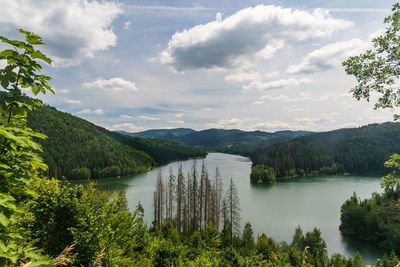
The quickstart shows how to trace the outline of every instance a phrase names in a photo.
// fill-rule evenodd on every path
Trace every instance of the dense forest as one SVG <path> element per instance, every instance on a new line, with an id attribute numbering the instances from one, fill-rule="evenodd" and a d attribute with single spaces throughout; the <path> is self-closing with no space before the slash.
<path id="1" fill-rule="evenodd" d="M 394 153 L 386 163 L 385 161 L 385 166 L 389 167 L 394 170 L 381 179 L 381 185 L 384 190 L 380 193 L 375 192 L 370 199 L 361 200 L 356 193 L 341 206 L 341 224 L 339 228 L 343 234 L 359 239 L 386 249 L 389 248 L 394 249 L 396 253 L 400 253 L 400 209 L 399 205 L 400 193 L 400 179 L 395 176 L 400 169 L 400 155 Z"/>
<path id="2" fill-rule="evenodd" d="M 39 195 L 26 203 L 27 213 L 19 219 L 16 229 L 25 229 L 21 233 L 25 241 L 43 250 L 41 252 L 51 258 L 63 259 L 73 266 L 101 266 L 94 263 L 104 266 L 257 266 L 347 266 L 362 267 L 366 264 L 358 252 L 351 259 L 339 254 L 328 256 L 326 243 L 321 236 L 321 232 L 317 228 L 304 234 L 300 227 L 296 228 L 291 242 L 278 242 L 264 234 L 255 235 L 250 223 L 244 223 L 242 228 L 232 226 L 230 213 L 240 209 L 229 207 L 230 199 L 237 199 L 236 206 L 241 204 L 230 185 L 226 193 L 218 196 L 217 189 L 215 196 L 221 200 L 219 208 L 220 216 L 203 217 L 206 214 L 211 215 L 215 206 L 211 205 L 206 208 L 201 200 L 206 194 L 207 190 L 201 191 L 201 177 L 204 169 L 199 167 L 198 186 L 194 187 L 193 168 L 182 187 L 178 186 L 181 170 L 174 170 L 165 176 L 161 172 L 155 188 L 155 202 L 154 223 L 149 227 L 143 223 L 144 212 L 140 202 L 133 213 L 129 212 L 124 193 L 110 195 L 92 185 L 85 188 L 81 186 L 70 186 L 57 180 L 41 179 L 34 180 L 29 187 Z M 375 263 L 376 267 L 395 266 L 400 260 L 395 254 L 391 253 Z M 189 198 L 180 198 L 179 191 L 193 190 Z M 212 186 L 221 178 L 211 179 L 203 175 L 204 185 L 208 178 Z M 171 176 L 178 178 L 173 182 L 169 185 Z M 214 218 L 221 219 L 218 227 Z M 180 204 L 182 213 L 178 212 Z M 202 202 L 203 208 L 199 209 Z"/>
<path id="3" fill-rule="evenodd" d="M 260 149 L 254 152 L 251 156 L 254 166 L 260 165 L 257 170 L 260 174 L 264 174 L 258 170 L 262 168 L 271 172 L 269 168 L 273 169 L 274 174 L 278 178 L 288 178 L 297 176 L 352 173 L 363 174 L 384 174 L 386 171 L 383 163 L 388 159 L 391 154 L 400 151 L 400 123 L 387 122 L 380 124 L 372 124 L 356 128 L 348 129 L 343 129 L 320 133 L 316 133 L 294 139 L 290 141 L 275 144 L 265 149 Z M 253 183 L 263 179 L 259 179 L 254 176 Z"/>
<path id="4" fill-rule="evenodd" d="M 156 165 L 164 164 L 170 161 L 206 156 L 206 151 L 172 141 L 157 139 L 145 139 L 137 137 L 132 137 L 110 131 L 77 117 L 48 106 L 43 106 L 28 113 L 27 122 L 29 127 L 48 136 L 46 140 L 37 140 L 43 145 L 44 151 L 42 155 L 46 163 L 49 167 L 46 176 L 60 178 L 64 176 L 70 179 L 113 177 L 131 174 L 146 171 Z"/>
<path id="5" fill-rule="evenodd" d="M 128 135 L 137 136 L 147 138 L 159 138 L 177 141 L 193 146 L 205 149 L 209 151 L 214 151 L 226 153 L 236 154 L 244 156 L 248 156 L 257 149 L 269 147 L 270 145 L 281 142 L 290 140 L 296 137 L 302 136 L 312 133 L 305 131 L 280 131 L 272 133 L 261 131 L 253 131 L 251 132 L 234 129 L 229 130 L 221 129 L 210 129 L 199 131 L 195 131 L 191 129 L 183 128 L 178 128 L 176 129 L 166 129 L 152 130 L 136 133 L 132 133 L 122 132 Z"/>
<path id="6" fill-rule="evenodd" d="M 343 204 L 341 210 L 341 220 L 340 231 L 344 234 L 367 242 L 383 248 L 390 248 L 396 251 L 396 253 L 400 253 L 400 208 L 398 205 L 398 196 L 391 195 L 386 193 L 381 194 L 377 193 L 373 194 L 372 198 L 368 199 L 362 200 L 355 194 Z"/>

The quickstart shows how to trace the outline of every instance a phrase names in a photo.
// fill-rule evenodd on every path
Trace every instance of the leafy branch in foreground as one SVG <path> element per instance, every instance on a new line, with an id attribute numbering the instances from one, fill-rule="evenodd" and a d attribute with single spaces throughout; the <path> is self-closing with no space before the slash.
<path id="1" fill-rule="evenodd" d="M 350 57 L 343 63 L 346 73 L 354 76 L 358 83 L 351 91 L 357 100 L 363 98 L 369 101 L 372 93 L 376 93 L 380 96 L 375 105 L 375 109 L 382 108 L 389 108 L 400 107 L 400 87 L 397 86 L 400 75 L 400 38 L 399 34 L 400 24 L 400 3 L 393 4 L 392 15 L 385 18 L 384 23 L 388 24 L 385 33 L 377 37 L 372 40 L 373 48 L 360 55 Z M 396 121 L 400 116 L 394 115 Z"/>
<path id="2" fill-rule="evenodd" d="M 35 197 L 35 193 L 28 189 L 29 182 L 36 178 L 38 170 L 47 170 L 46 166 L 37 152 L 41 151 L 41 146 L 34 142 L 32 138 L 45 138 L 45 136 L 26 127 L 26 118 L 27 112 L 42 104 L 41 103 L 26 97 L 22 90 L 29 89 L 35 95 L 49 91 L 54 93 L 48 84 L 51 77 L 37 73 L 43 68 L 36 60 L 40 60 L 50 64 L 51 60 L 33 46 L 44 44 L 39 36 L 21 29 L 19 32 L 25 36 L 25 41 L 13 40 L 0 36 L 0 41 L 12 48 L 0 51 L 0 60 L 6 61 L 6 66 L 0 70 L 0 84 L 6 92 L 6 97 L 0 101 L 0 265 L 17 266 L 28 263 L 32 266 L 44 265 L 49 263 L 46 258 L 37 253 L 36 249 L 25 242 L 18 230 L 13 228 L 17 214 L 24 214 L 24 210 L 21 204 L 22 200 L 28 197 Z"/>

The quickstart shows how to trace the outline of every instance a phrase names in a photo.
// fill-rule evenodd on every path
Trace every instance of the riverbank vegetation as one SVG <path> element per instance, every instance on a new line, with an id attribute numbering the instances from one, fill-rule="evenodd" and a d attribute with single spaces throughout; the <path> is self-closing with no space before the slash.
<path id="1" fill-rule="evenodd" d="M 83 119 L 61 111 L 49 106 L 42 106 L 37 109 L 29 112 L 27 118 L 27 125 L 34 130 L 45 134 L 48 138 L 44 140 L 37 140 L 44 148 L 42 156 L 48 167 L 45 175 L 49 177 L 73 179 L 93 179 L 122 176 L 140 173 L 148 170 L 157 165 L 161 165 L 176 160 L 185 160 L 191 158 L 206 156 L 206 151 L 172 141 L 157 139 L 152 140 L 128 136 L 107 130 Z"/>
<path id="2" fill-rule="evenodd" d="M 362 200 L 355 194 L 342 205 L 341 210 L 341 224 L 339 229 L 344 234 L 359 239 L 386 249 L 387 248 L 393 249 L 396 253 L 400 253 L 400 209 L 398 202 L 400 195 L 400 179 L 396 177 L 396 171 L 394 171 L 382 179 L 381 183 L 384 190 L 384 193 L 374 193 L 370 199 Z M 400 170 L 400 156 L 395 154 L 385 164 L 386 166 Z"/>
<path id="3" fill-rule="evenodd" d="M 400 180 L 397 173 L 400 169 L 400 154 L 395 154 L 400 151 L 394 143 L 395 148 L 390 158 L 384 165 L 393 171 L 386 175 L 381 182 L 384 192 L 382 193 L 374 193 L 371 199 L 361 200 L 355 194 L 342 205 L 341 214 L 341 221 L 340 230 L 345 234 L 372 243 L 381 247 L 394 249 L 398 254 L 400 251 L 400 229 L 399 225 L 400 217 L 400 209 L 398 205 L 400 194 Z M 357 84 L 351 91 L 357 100 L 364 99 L 369 100 L 371 94 L 374 93 L 379 97 L 375 105 L 375 109 L 380 108 L 387 108 L 400 107 L 398 88 L 396 86 L 400 77 L 399 70 L 399 60 L 398 53 L 400 46 L 399 32 L 400 16 L 400 3 L 394 3 L 391 15 L 385 18 L 384 22 L 387 26 L 385 32 L 371 40 L 374 48 L 358 56 L 349 57 L 343 64 L 347 73 L 354 76 L 357 80 Z M 394 114 L 395 121 L 400 118 L 399 114 Z M 391 144 L 391 137 L 384 143 Z"/>
<path id="4" fill-rule="evenodd" d="M 383 164 L 393 153 L 400 150 L 400 123 L 386 122 L 388 123 L 375 124 L 349 129 L 343 129 L 321 133 L 316 133 L 294 139 L 286 142 L 275 144 L 265 149 L 258 150 L 250 156 L 254 166 L 261 166 L 263 167 L 253 168 L 252 175 L 257 176 L 257 172 L 262 168 L 266 169 L 271 168 L 274 170 L 277 179 L 282 178 L 290 178 L 298 176 L 312 176 L 349 173 L 370 175 L 385 174 L 386 170 Z M 261 179 L 252 179 L 252 182 L 257 182 Z"/>
<path id="5" fill-rule="evenodd" d="M 24 206 L 25 211 L 10 228 L 23 237 L 26 243 L 41 249 L 41 253 L 49 259 L 56 259 L 66 246 L 68 252 L 64 255 L 72 266 L 92 266 L 94 262 L 103 266 L 258 266 L 354 266 L 360 267 L 366 265 L 358 252 L 351 259 L 339 254 L 328 256 L 325 242 L 321 236 L 321 232 L 317 229 L 304 233 L 300 227 L 295 229 L 291 243 L 278 242 L 264 234 L 254 234 L 250 223 L 244 223 L 243 228 L 230 223 L 236 208 L 230 209 L 228 202 L 235 198 L 239 202 L 230 184 L 226 193 L 221 195 L 220 218 L 219 227 L 216 226 L 210 201 L 206 209 L 205 190 L 201 198 L 201 173 L 198 177 L 196 200 L 192 195 L 182 194 L 180 199 L 178 191 L 195 190 L 192 177 L 189 187 L 178 186 L 181 169 L 176 172 L 175 187 L 169 186 L 171 179 L 170 173 L 164 177 L 161 173 L 155 187 L 155 200 L 154 223 L 149 227 L 143 222 L 145 212 L 139 202 L 134 213 L 128 211 L 126 198 L 123 192 L 111 194 L 100 190 L 93 184 L 87 187 L 79 186 L 71 186 L 54 179 L 34 179 L 29 188 L 38 194 L 35 199 L 26 199 Z M 394 254 L 390 254 L 377 261 L 375 266 L 393 266 L 399 262 L 399 258 Z M 180 204 L 182 212 L 177 208 Z M 211 184 L 215 186 L 215 179 Z"/>

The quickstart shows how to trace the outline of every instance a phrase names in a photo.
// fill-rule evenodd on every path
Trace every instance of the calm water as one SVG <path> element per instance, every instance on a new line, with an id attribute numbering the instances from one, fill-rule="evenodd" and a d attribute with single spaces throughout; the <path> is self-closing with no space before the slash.
<path id="1" fill-rule="evenodd" d="M 226 186 L 232 177 L 237 187 L 241 203 L 241 219 L 242 227 L 247 220 L 252 224 L 255 235 L 263 232 L 277 241 L 291 241 L 295 229 L 299 224 L 304 232 L 309 231 L 316 227 L 320 229 L 327 244 L 329 254 L 338 253 L 353 256 L 356 251 L 360 252 L 364 259 L 372 263 L 383 254 L 381 250 L 350 238 L 342 237 L 338 229 L 340 222 L 340 208 L 342 203 L 352 195 L 354 191 L 362 198 L 369 198 L 372 192 L 380 190 L 379 177 L 337 176 L 306 178 L 302 178 L 273 185 L 252 185 L 249 180 L 251 161 L 247 158 L 233 155 L 218 153 L 210 153 L 204 161 L 211 177 L 214 177 L 216 165 L 220 170 Z M 132 211 L 140 200 L 145 210 L 145 219 L 148 225 L 152 220 L 152 199 L 155 186 L 157 173 L 160 168 L 166 177 L 169 173 L 170 166 L 175 172 L 181 163 L 186 173 L 191 169 L 192 160 L 171 163 L 165 166 L 156 168 L 149 172 L 137 176 L 118 179 L 111 179 L 101 180 L 97 183 L 103 188 L 109 190 L 126 190 L 129 206 Z M 201 167 L 201 160 L 197 160 L 197 166 Z"/>

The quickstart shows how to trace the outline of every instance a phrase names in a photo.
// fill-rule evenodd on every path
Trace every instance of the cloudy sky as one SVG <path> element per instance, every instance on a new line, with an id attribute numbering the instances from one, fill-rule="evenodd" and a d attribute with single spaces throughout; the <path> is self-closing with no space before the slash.
<path id="1" fill-rule="evenodd" d="M 14 29 L 20 28 L 40 34 L 47 45 L 41 49 L 54 59 L 52 66 L 43 68 L 45 73 L 53 77 L 51 83 L 57 94 L 41 97 L 46 103 L 112 130 L 139 131 L 148 129 L 185 127 L 199 130 L 211 128 L 276 131 L 285 129 L 322 131 L 391 120 L 395 110 L 373 110 L 373 102 L 357 101 L 347 92 L 356 84 L 354 78 L 346 75 L 341 64 L 346 57 L 359 54 L 370 47 L 369 41 L 384 29 L 383 21 L 395 1 L 381 0 L 335 0 L 331 1 L 319 0 L 225 0 L 215 1 L 195 0 L 191 1 L 163 0 L 98 1 L 80 0 L 0 0 L 0 34 L 12 38 L 20 38 Z"/>

